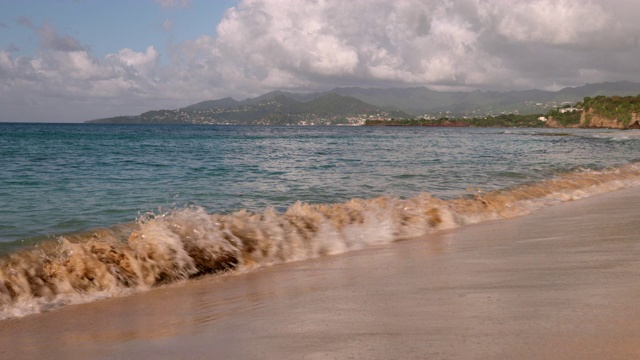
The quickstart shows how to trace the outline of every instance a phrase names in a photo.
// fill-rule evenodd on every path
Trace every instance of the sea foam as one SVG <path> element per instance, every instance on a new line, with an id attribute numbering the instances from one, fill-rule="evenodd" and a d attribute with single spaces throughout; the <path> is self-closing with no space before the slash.
<path id="1" fill-rule="evenodd" d="M 275 264 L 302 260 L 341 253 L 405 239 L 422 237 L 436 231 L 492 220 L 503 219 L 526 214 L 541 207 L 629 187 L 640 185 L 640 163 L 600 171 L 580 170 L 564 174 L 553 179 L 498 191 L 485 192 L 470 189 L 467 194 L 456 199 L 442 200 L 425 193 L 406 199 L 383 196 L 371 199 L 354 199 L 340 204 L 308 204 L 298 201 L 281 214 L 271 207 L 258 214 L 243 210 L 230 214 L 210 214 L 200 207 L 189 207 L 158 214 L 141 216 L 134 224 L 62 236 L 56 241 L 41 243 L 35 248 L 12 253 L 0 258 L 0 319 L 23 316 L 68 305 L 144 291 L 160 285 L 205 275 L 247 271 Z"/>

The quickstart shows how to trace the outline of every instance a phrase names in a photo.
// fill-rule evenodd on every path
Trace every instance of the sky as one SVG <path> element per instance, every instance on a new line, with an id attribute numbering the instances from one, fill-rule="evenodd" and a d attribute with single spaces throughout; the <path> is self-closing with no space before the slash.
<path id="1" fill-rule="evenodd" d="M 0 121 L 76 122 L 119 115 L 136 115 L 152 109 L 174 109 L 205 100 L 231 97 L 241 100 L 275 90 L 305 92 L 329 90 L 336 87 L 354 86 L 383 88 L 423 86 L 445 91 L 552 89 L 609 81 L 640 81 L 640 0 L 216 0 L 0 0 Z"/>

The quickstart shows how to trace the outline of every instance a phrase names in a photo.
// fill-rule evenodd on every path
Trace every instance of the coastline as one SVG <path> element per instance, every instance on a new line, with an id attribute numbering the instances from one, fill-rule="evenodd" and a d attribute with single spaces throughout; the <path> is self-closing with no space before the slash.
<path id="1" fill-rule="evenodd" d="M 636 187 L 544 208 L 526 216 L 488 222 L 432 234 L 422 239 L 409 240 L 339 255 L 279 265 L 244 274 L 202 278 L 127 297 L 115 298 L 0 322 L 0 357 L 5 358 L 132 358 L 142 356 L 173 358 L 181 356 L 232 358 L 393 358 L 580 358 L 632 358 L 640 356 L 640 311 L 636 303 L 640 290 L 635 284 L 638 278 L 637 211 L 640 201 L 640 188 Z"/>

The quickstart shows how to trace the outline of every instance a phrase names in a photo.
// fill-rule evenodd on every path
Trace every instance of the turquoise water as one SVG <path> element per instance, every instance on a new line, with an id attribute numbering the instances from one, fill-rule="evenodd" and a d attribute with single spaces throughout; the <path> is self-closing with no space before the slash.
<path id="1" fill-rule="evenodd" d="M 146 291 L 154 287 L 201 276 L 250 271 L 277 264 L 332 255 L 411 238 L 425 238 L 438 231 L 486 221 L 521 216 L 549 205 L 628 187 L 640 186 L 640 164 L 638 157 L 640 131 L 373 127 L 287 127 L 104 125 L 90 124 L 4 124 L 0 128 L 0 320 L 32 314 L 65 306 Z"/>
<path id="2" fill-rule="evenodd" d="M 0 242 L 5 250 L 67 233 L 135 221 L 141 214 L 198 205 L 212 213 L 227 213 L 243 209 L 258 212 L 268 207 L 283 211 L 297 200 L 309 203 L 340 203 L 355 198 L 371 198 L 383 195 L 408 198 L 425 191 L 439 198 L 451 199 L 466 194 L 471 187 L 490 191 L 543 180 L 578 168 L 597 169 L 622 165 L 639 158 L 640 137 L 638 132 L 579 130 L 365 127 L 284 127 L 55 124 L 18 124 L 0 123 Z"/>

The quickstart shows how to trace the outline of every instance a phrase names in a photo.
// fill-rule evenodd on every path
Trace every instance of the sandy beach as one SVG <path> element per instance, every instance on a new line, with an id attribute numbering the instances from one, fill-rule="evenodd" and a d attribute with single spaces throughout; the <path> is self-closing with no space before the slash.
<path id="1" fill-rule="evenodd" d="M 636 302 L 640 296 L 639 187 L 541 209 L 530 215 L 450 230 L 425 237 L 343 254 L 265 268 L 249 273 L 191 280 L 136 295 L 71 306 L 59 310 L 0 322 L 0 359 L 35 358 L 87 358 L 332 359 L 625 359 L 640 358 L 640 308 Z"/>

